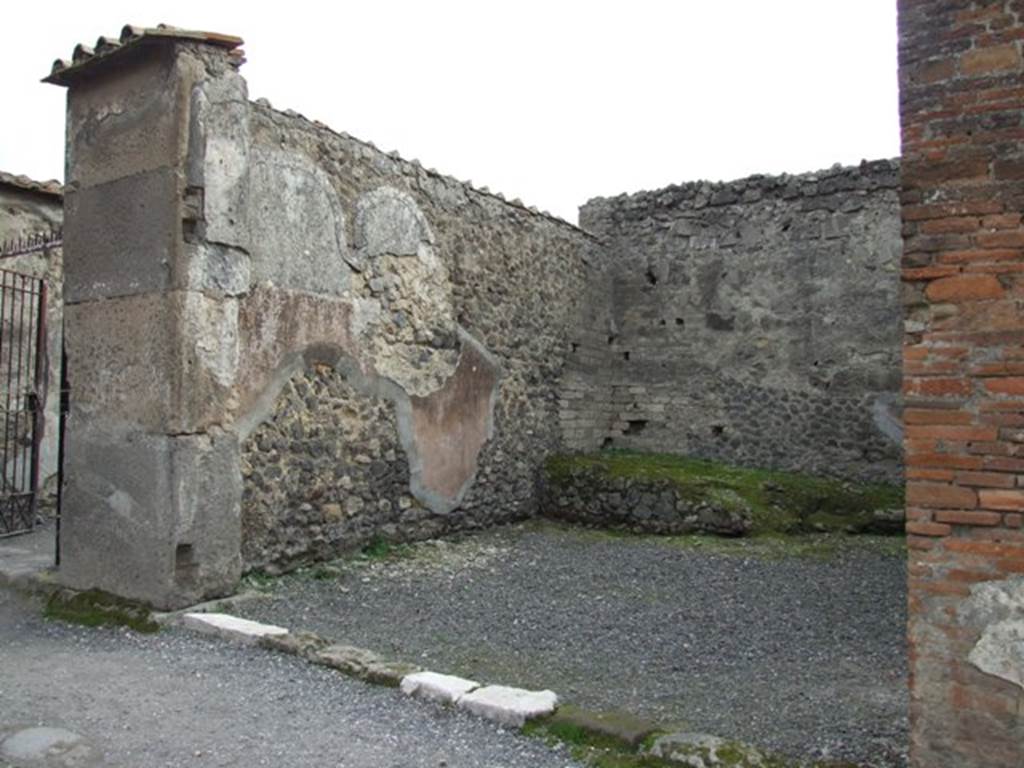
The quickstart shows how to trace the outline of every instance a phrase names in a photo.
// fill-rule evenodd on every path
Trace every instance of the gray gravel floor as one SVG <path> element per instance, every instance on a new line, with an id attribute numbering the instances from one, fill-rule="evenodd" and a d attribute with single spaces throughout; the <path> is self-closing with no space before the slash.
<path id="1" fill-rule="evenodd" d="M 146 636 L 122 630 L 78 628 L 40 619 L 39 608 L 0 589 L 0 739 L 24 727 L 43 725 L 65 728 L 84 736 L 96 752 L 88 765 L 156 768 L 160 766 L 239 766 L 379 768 L 462 767 L 526 768 L 575 766 L 562 752 L 552 751 L 539 742 L 454 711 L 409 700 L 394 690 L 365 685 L 289 656 L 198 637 L 177 629 Z"/>
<path id="2" fill-rule="evenodd" d="M 731 546 L 736 552 L 707 551 L 652 537 L 617 537 L 535 523 L 478 534 L 458 542 L 429 542 L 394 560 L 348 560 L 271 582 L 272 599 L 247 604 L 241 612 L 249 617 L 316 631 L 334 640 L 363 646 L 435 669 L 490 682 L 556 690 L 566 701 L 593 708 L 626 710 L 662 721 L 741 740 L 797 757 L 843 759 L 881 768 L 905 766 L 907 740 L 905 562 L 891 542 L 852 537 L 830 556 L 779 556 L 778 548 Z"/>

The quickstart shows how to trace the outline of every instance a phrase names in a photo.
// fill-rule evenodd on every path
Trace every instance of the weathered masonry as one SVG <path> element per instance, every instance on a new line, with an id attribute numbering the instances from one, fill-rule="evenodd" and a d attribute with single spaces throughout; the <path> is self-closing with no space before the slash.
<path id="1" fill-rule="evenodd" d="M 48 80 L 68 87 L 66 224 L 69 379 L 73 390 L 61 572 L 66 581 L 174 606 L 231 589 L 243 569 L 278 569 L 360 545 L 373 537 L 423 537 L 535 514 L 540 463 L 554 451 L 636 447 L 852 477 L 891 478 L 898 475 L 896 260 L 898 243 L 894 163 L 885 161 L 808 176 L 755 178 L 724 185 L 692 185 L 587 204 L 582 220 L 595 234 L 449 178 L 299 116 L 247 100 L 238 38 L 172 29 L 128 29 L 56 65 Z"/>
<path id="2" fill-rule="evenodd" d="M 799 177 L 760 177 L 724 185 L 698 184 L 587 204 L 582 220 L 595 234 L 459 182 L 287 111 L 248 101 L 237 38 L 172 29 L 128 29 L 56 65 L 48 80 L 68 87 L 66 225 L 69 380 L 74 394 L 67 443 L 66 517 L 61 539 L 63 579 L 173 606 L 230 590 L 244 568 L 282 569 L 378 538 L 422 537 L 524 517 L 537 512 L 540 465 L 552 452 L 622 446 L 728 459 L 735 462 L 876 479 L 899 475 L 896 164 L 886 161 Z"/>
<path id="3" fill-rule="evenodd" d="M 67 436 L 66 513 L 61 536 L 63 579 L 172 607 L 232 590 L 243 568 L 272 567 L 358 545 L 373 536 L 423 536 L 525 516 L 532 512 L 539 462 L 561 443 L 557 391 L 577 328 L 606 325 L 580 287 L 599 282 L 601 252 L 594 239 L 575 227 L 456 181 L 292 114 L 247 101 L 237 38 L 167 29 L 125 29 L 123 37 L 76 50 L 73 62 L 58 63 L 50 80 L 68 87 L 66 222 L 69 381 L 74 392 Z"/>
<path id="4" fill-rule="evenodd" d="M 1019 768 L 1024 758 L 1024 530 L 1024 314 L 1021 307 L 1024 236 L 1024 61 L 1020 52 L 1024 31 L 1024 2 L 955 2 L 951 0 L 905 0 L 900 3 L 900 66 L 903 155 L 902 210 L 904 241 L 903 271 L 905 307 L 904 375 L 910 588 L 910 645 L 912 680 L 912 764 L 920 768 Z"/>
<path id="5" fill-rule="evenodd" d="M 598 398 L 587 392 L 569 404 L 601 427 L 599 445 L 681 453 L 747 465 L 799 470 L 852 478 L 895 481 L 901 478 L 898 260 L 900 252 L 898 162 L 881 161 L 800 176 L 754 177 L 726 184 L 693 183 L 645 193 L 591 201 L 581 208 L 580 225 L 606 242 L 614 276 L 611 289 L 612 325 L 606 332 L 603 388 Z"/>
<path id="6" fill-rule="evenodd" d="M 539 465 L 553 450 L 634 447 L 857 477 L 891 478 L 899 474 L 895 286 L 897 165 L 887 160 L 803 177 L 754 178 L 723 185 L 696 184 L 588 203 L 581 218 L 592 233 L 436 173 L 297 115 L 248 101 L 237 37 L 169 29 L 128 29 L 57 64 L 48 80 L 68 87 L 65 300 L 72 390 L 61 578 L 74 587 L 96 587 L 170 608 L 230 591 L 244 568 L 281 568 L 380 537 L 417 537 L 534 514 Z M 1024 95 L 1024 1 L 906 0 L 900 3 L 904 353 L 903 387 L 910 560 L 913 759 L 916 768 L 1019 768 L 1024 740 L 1024 482 L 1024 315 L 1021 310 Z"/>

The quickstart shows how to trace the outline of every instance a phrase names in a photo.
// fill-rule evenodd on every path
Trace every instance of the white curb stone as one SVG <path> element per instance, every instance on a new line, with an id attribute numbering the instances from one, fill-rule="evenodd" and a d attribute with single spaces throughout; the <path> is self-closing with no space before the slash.
<path id="1" fill-rule="evenodd" d="M 554 711 L 558 703 L 557 695 L 550 690 L 533 691 L 497 685 L 490 685 L 465 694 L 457 700 L 457 706 L 469 712 L 509 727 L 522 727 L 528 719 L 550 714 Z"/>
<path id="2" fill-rule="evenodd" d="M 182 618 L 182 622 L 185 627 L 203 633 L 209 634 L 244 643 L 254 644 L 264 637 L 273 637 L 286 635 L 288 630 L 278 626 L 260 623 L 220 613 L 185 613 Z"/>
<path id="3" fill-rule="evenodd" d="M 449 704 L 455 702 L 463 695 L 478 688 L 480 684 L 474 681 L 454 676 L 427 671 L 405 675 L 400 684 L 400 690 L 405 694 L 425 699 Z"/>

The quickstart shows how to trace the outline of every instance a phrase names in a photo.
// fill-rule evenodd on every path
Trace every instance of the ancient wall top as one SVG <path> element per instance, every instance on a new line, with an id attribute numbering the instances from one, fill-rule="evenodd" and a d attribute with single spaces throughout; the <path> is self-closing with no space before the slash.
<path id="1" fill-rule="evenodd" d="M 58 199 L 63 196 L 63 185 L 58 181 L 53 179 L 45 181 L 38 181 L 23 175 L 15 175 L 0 170 L 0 185 L 14 188 L 21 191 L 50 196 Z"/>
<path id="2" fill-rule="evenodd" d="M 118 38 L 100 36 L 93 48 L 81 43 L 74 47 L 71 61 L 60 59 L 54 61 L 51 73 L 42 81 L 66 87 L 82 75 L 91 74 L 97 70 L 103 68 L 113 60 L 120 61 L 126 52 L 133 51 L 155 43 L 180 41 L 204 44 L 226 50 L 239 67 L 244 61 L 244 54 L 240 47 L 243 43 L 242 38 L 219 33 L 182 29 L 161 24 L 156 27 L 142 27 L 126 24 Z"/>

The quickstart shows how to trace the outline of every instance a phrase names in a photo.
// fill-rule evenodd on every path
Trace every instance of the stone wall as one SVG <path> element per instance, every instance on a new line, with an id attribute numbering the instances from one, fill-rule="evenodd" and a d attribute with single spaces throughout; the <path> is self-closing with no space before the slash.
<path id="1" fill-rule="evenodd" d="M 1024 760 L 1024 546 L 1024 314 L 1021 309 L 1024 232 L 1024 113 L 1023 2 L 903 1 L 899 4 L 905 308 L 904 374 L 910 595 L 911 757 L 914 768 L 1018 768 Z"/>
<path id="2" fill-rule="evenodd" d="M 62 577 L 75 587 L 99 587 L 171 607 L 229 590 L 243 568 L 277 569 L 360 546 L 375 537 L 411 538 L 523 517 L 535 511 L 541 461 L 563 443 L 558 401 L 561 381 L 584 376 L 594 356 L 579 329 L 595 324 L 608 304 L 590 299 L 606 292 L 601 249 L 593 237 L 558 219 L 447 177 L 301 117 L 248 101 L 237 37 L 163 28 L 125 28 L 119 40 L 102 38 L 94 49 L 79 45 L 71 62 L 58 62 L 49 80 L 69 87 L 67 227 L 70 376 L 74 394 L 68 441 L 67 527 L 62 538 Z"/>
<path id="3" fill-rule="evenodd" d="M 0 171 L 0 269 L 45 280 L 47 288 L 47 353 L 48 357 L 47 388 L 43 434 L 40 447 L 40 476 L 48 495 L 56 493 L 57 452 L 59 427 L 60 377 L 63 306 L 63 251 L 59 241 L 52 236 L 60 231 L 63 219 L 62 187 L 56 182 L 37 182 L 22 176 L 16 176 Z M 18 241 L 33 236 L 42 238 L 41 242 L 30 247 L 18 247 Z M 6 252 L 1 248 L 4 242 L 9 244 Z"/>
<path id="4" fill-rule="evenodd" d="M 585 375 L 585 314 L 599 312 L 605 304 L 588 301 L 586 285 L 602 291 L 601 256 L 592 238 L 566 223 L 482 191 L 293 114 L 251 104 L 251 207 L 258 211 L 284 211 L 284 217 L 255 224 L 252 243 L 252 284 L 276 291 L 335 295 L 350 308 L 349 335 L 333 361 L 313 349 L 299 368 L 288 366 L 289 381 L 276 397 L 265 392 L 246 420 L 254 426 L 244 443 L 243 542 L 248 566 L 269 567 L 362 545 L 374 537 L 413 538 L 524 517 L 535 512 L 540 461 L 563 444 L 558 409 L 560 382 Z M 430 403 L 457 375 L 468 354 L 475 358 L 471 369 L 491 372 L 445 403 Z M 456 432 L 461 466 L 422 467 L 417 488 L 416 467 L 424 456 L 443 454 Z M 398 433 L 404 424 L 422 437 L 403 440 Z M 268 392 L 276 392 L 282 378 L 277 372 Z"/>
<path id="5" fill-rule="evenodd" d="M 604 330 L 605 359 L 602 395 L 565 402 L 568 413 L 600 424 L 602 435 L 579 448 L 614 447 L 669 452 L 728 461 L 744 465 L 798 470 L 861 479 L 891 480 L 900 477 L 898 256 L 900 244 L 897 162 L 881 161 L 798 176 L 756 176 L 729 183 L 689 183 L 656 191 L 592 200 L 581 208 L 581 225 L 607 243 L 614 272 L 611 327 Z"/>

